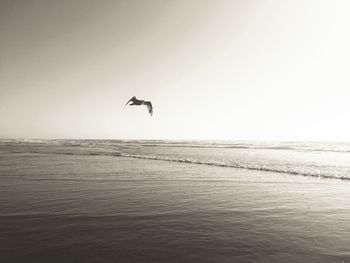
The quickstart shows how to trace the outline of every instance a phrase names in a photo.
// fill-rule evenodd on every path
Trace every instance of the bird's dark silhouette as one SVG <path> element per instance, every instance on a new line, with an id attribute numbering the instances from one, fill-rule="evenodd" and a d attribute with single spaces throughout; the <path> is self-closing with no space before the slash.
<path id="1" fill-rule="evenodd" d="M 138 99 L 134 96 L 126 103 L 125 107 L 126 106 L 129 104 L 130 106 L 137 105 L 137 106 L 140 105 L 146 105 L 149 112 L 152 117 L 153 113 L 153 107 L 151 102 L 149 101 L 140 100 Z M 130 104 L 128 103 L 131 102 Z"/>

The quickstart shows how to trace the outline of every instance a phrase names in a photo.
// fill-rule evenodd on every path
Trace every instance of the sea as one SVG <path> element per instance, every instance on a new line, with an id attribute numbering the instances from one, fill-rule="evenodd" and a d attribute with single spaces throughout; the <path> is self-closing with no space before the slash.
<path id="1" fill-rule="evenodd" d="M 205 141 L 141 140 L 9 140 L 0 140 L 0 244 L 0 262 L 341 262 L 350 262 L 350 142 Z"/>

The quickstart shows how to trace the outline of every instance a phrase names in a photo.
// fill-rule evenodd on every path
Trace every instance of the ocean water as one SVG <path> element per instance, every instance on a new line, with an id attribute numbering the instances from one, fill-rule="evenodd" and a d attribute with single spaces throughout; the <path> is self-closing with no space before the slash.
<path id="1" fill-rule="evenodd" d="M 350 142 L 290 142 L 224 141 L 134 141 L 108 140 L 1 140 L 0 145 L 4 151 L 27 151 L 34 154 L 42 153 L 88 155 L 107 155 L 144 159 L 207 165 L 223 167 L 275 172 L 281 173 L 324 178 L 350 179 Z"/>
<path id="2" fill-rule="evenodd" d="M 350 262 L 350 142 L 299 142 L 195 141 L 137 141 L 103 140 L 0 140 L 0 248 L 1 262 Z"/>

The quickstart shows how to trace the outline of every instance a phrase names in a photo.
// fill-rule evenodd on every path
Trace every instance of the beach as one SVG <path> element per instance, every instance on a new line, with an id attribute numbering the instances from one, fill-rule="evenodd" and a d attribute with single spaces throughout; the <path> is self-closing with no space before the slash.
<path id="1" fill-rule="evenodd" d="M 350 121 L 350 76 L 350 1 L 262 1 L 136 0 L 94 1 L 0 0 L 0 263 L 350 263 Z"/>
<path id="2" fill-rule="evenodd" d="M 173 157 L 180 151 L 185 152 L 191 147 L 170 145 L 167 150 L 157 146 L 142 146 L 135 142 L 125 151 L 126 143 L 116 142 L 113 147 L 93 146 L 73 143 L 19 142 L 5 141 L 0 148 L 0 241 L 2 245 L 0 251 L 2 262 L 350 262 L 350 190 L 350 181 L 269 171 L 210 165 L 202 160 L 190 162 L 183 158 L 179 161 L 169 161 L 169 147 Z M 145 151 L 150 151 L 154 154 L 147 159 Z M 119 144 L 118 154 L 113 150 Z M 158 147 L 156 151 L 149 147 Z"/>

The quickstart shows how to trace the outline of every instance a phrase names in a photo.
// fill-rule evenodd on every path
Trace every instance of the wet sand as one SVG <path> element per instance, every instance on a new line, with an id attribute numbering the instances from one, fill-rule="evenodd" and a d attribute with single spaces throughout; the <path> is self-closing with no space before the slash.
<path id="1" fill-rule="evenodd" d="M 274 173 L 225 168 L 108 156 L 85 156 L 50 154 L 13 154 L 1 155 L 0 164 L 0 243 L 1 262 L 350 262 L 350 183 L 342 180 L 322 179 Z"/>

